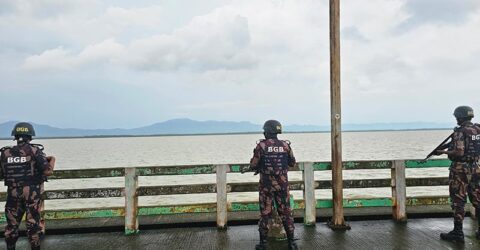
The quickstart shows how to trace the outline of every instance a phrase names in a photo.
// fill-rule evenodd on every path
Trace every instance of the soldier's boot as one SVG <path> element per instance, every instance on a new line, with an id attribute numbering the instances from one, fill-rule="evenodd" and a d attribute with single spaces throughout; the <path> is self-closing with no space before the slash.
<path id="1" fill-rule="evenodd" d="M 463 226 L 463 222 L 459 221 L 455 221 L 454 224 L 454 229 L 448 233 L 441 233 L 440 236 L 442 240 L 444 240 L 454 242 L 464 242 Z"/>
<path id="2" fill-rule="evenodd" d="M 298 246 L 295 241 L 297 240 L 294 237 L 294 236 L 293 232 L 290 232 L 286 231 L 287 233 L 288 249 L 291 250 L 298 250 Z M 287 228 L 286 229 L 287 231 Z"/>
<path id="3" fill-rule="evenodd" d="M 16 240 L 6 240 L 7 250 L 15 250 L 16 246 Z"/>
<path id="4" fill-rule="evenodd" d="M 266 250 L 267 248 L 268 243 L 267 240 L 267 235 L 263 233 L 260 233 L 260 241 L 255 247 L 256 250 Z"/>
<path id="5" fill-rule="evenodd" d="M 297 250 L 299 249 L 297 243 L 296 245 L 295 239 L 288 239 L 288 246 L 289 250 Z"/>

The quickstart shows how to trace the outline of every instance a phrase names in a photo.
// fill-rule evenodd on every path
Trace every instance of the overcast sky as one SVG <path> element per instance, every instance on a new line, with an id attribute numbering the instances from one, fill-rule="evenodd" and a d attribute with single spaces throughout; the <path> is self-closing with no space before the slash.
<path id="1" fill-rule="evenodd" d="M 104 1 L 96 0 L 0 0 L 0 122 L 11 120 L 25 120 L 62 127 L 95 128 L 130 128 L 176 118 L 262 122 L 273 117 L 287 124 L 329 125 L 329 59 L 328 0 L 265 0 L 222 1 L 218 0 L 121 0 Z M 341 0 L 342 103 L 343 123 L 401 122 L 421 121 L 454 123 L 452 112 L 457 105 L 471 105 L 480 116 L 480 0 Z"/>

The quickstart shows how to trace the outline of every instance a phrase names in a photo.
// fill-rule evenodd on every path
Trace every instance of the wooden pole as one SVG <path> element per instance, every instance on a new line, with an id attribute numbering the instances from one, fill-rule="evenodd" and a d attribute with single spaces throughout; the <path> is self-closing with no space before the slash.
<path id="1" fill-rule="evenodd" d="M 331 114 L 331 139 L 332 161 L 332 177 L 333 217 L 329 224 L 332 229 L 348 229 L 349 227 L 345 224 L 343 206 L 343 188 L 342 165 L 341 115 L 341 99 L 340 76 L 340 0 L 330 0 L 330 66 Z"/>

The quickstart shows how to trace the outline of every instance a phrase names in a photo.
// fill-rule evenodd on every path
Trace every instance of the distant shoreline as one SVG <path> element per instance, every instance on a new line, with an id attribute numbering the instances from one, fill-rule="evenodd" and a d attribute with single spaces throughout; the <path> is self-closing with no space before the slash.
<path id="1" fill-rule="evenodd" d="M 36 139 L 81 139 L 104 138 L 118 138 L 141 137 L 161 137 L 184 136 L 201 136 L 224 135 L 233 135 L 256 134 L 262 134 L 261 130 L 254 132 L 242 132 L 220 133 L 199 133 L 177 134 L 163 134 L 141 135 L 103 135 L 81 136 L 52 136 L 44 137 L 40 136 L 34 138 Z M 383 129 L 361 130 L 345 130 L 341 132 L 347 133 L 354 132 L 391 132 L 414 131 L 430 131 L 447 130 L 451 130 L 451 128 L 422 128 L 418 129 Z M 294 131 L 292 132 L 286 132 L 283 134 L 297 134 L 302 133 L 306 134 L 325 133 L 330 133 L 330 131 Z M 0 140 L 11 140 L 13 137 L 2 137 Z"/>

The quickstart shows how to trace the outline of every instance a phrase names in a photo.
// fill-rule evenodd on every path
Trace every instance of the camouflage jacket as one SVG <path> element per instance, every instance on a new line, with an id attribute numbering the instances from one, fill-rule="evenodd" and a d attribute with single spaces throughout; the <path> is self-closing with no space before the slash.
<path id="1" fill-rule="evenodd" d="M 42 183 L 44 180 L 43 172 L 52 169 L 52 167 L 49 163 L 46 156 L 43 152 L 43 147 L 40 145 L 25 143 L 23 143 L 16 146 L 10 147 L 5 147 L 1 149 L 0 162 L 1 166 L 0 171 L 0 178 L 5 180 L 5 186 L 14 187 L 38 184 Z"/>
<path id="2" fill-rule="evenodd" d="M 456 162 L 477 162 L 480 158 L 480 127 L 476 124 L 469 122 L 465 122 L 460 126 L 455 128 L 451 143 L 450 142 L 448 150 L 458 152 L 453 155 L 449 155 L 449 159 Z"/>
<path id="3" fill-rule="evenodd" d="M 288 167 L 295 167 L 296 161 L 293 152 L 288 141 L 286 141 L 275 139 L 265 139 L 258 142 L 256 147 L 253 152 L 253 156 L 250 162 L 250 169 L 254 170 L 258 173 L 270 175 L 280 175 L 288 173 Z"/>

